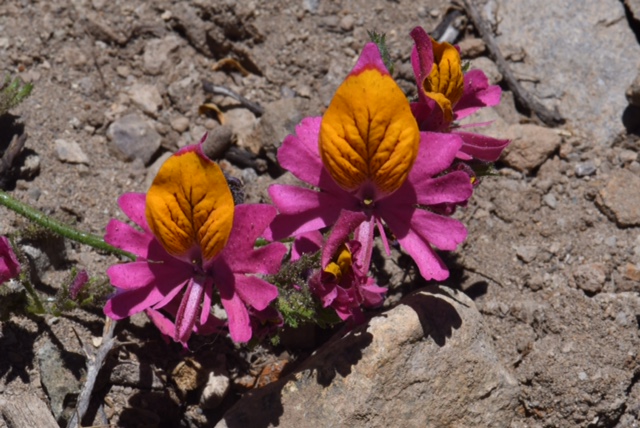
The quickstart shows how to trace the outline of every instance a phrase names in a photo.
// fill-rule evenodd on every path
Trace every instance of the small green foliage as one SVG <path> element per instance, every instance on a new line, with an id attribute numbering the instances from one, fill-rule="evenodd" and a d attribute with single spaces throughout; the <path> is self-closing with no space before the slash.
<path id="1" fill-rule="evenodd" d="M 469 70 L 471 65 L 470 61 L 463 61 L 462 66 L 462 72 L 465 73 Z"/>
<path id="2" fill-rule="evenodd" d="M 469 164 L 470 165 L 477 177 L 494 176 L 498 175 L 496 171 L 492 162 L 474 162 Z"/>
<path id="3" fill-rule="evenodd" d="M 34 85 L 30 83 L 25 84 L 17 77 L 12 80 L 8 74 L 0 85 L 0 116 L 4 115 L 11 109 L 15 107 L 30 95 Z"/>
<path id="4" fill-rule="evenodd" d="M 79 290 L 75 299 L 72 299 L 70 288 L 74 281 L 78 273 L 77 269 L 73 266 L 69 276 L 57 293 L 50 311 L 55 315 L 59 316 L 76 308 L 93 309 L 103 306 L 107 298 L 113 291 L 107 278 L 89 278 L 88 282 Z"/>
<path id="5" fill-rule="evenodd" d="M 367 31 L 368 35 L 372 42 L 377 45 L 381 55 L 382 59 L 390 74 L 393 74 L 394 69 L 394 65 L 391 60 L 391 59 L 386 43 L 386 34 L 382 33 L 378 33 L 375 31 Z"/>
<path id="6" fill-rule="evenodd" d="M 279 290 L 279 296 L 275 303 L 276 309 L 282 314 L 285 325 L 295 328 L 307 323 L 316 324 L 323 328 L 341 321 L 332 309 L 323 308 L 318 300 L 309 290 L 308 281 L 312 274 L 318 270 L 320 265 L 320 252 L 302 255 L 300 259 L 294 262 L 284 264 L 279 273 L 266 279 L 271 283 L 277 286 Z"/>

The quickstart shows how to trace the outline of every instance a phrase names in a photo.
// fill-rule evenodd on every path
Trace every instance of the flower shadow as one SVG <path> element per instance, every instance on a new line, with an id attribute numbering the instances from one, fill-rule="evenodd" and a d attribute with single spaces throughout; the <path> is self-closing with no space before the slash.
<path id="1" fill-rule="evenodd" d="M 33 367 L 33 362 L 35 357 L 34 350 L 34 345 L 36 340 L 40 333 L 39 331 L 32 332 L 16 323 L 12 321 L 5 321 L 2 327 L 2 334 L 0 337 L 0 353 L 3 357 L 0 360 L 0 379 L 4 379 L 4 384 L 7 385 L 17 378 L 20 378 L 23 383 L 30 383 L 31 379 L 29 373 Z"/>
<path id="2" fill-rule="evenodd" d="M 433 285 L 423 289 L 429 293 L 419 292 L 414 294 L 406 298 L 402 303 L 412 308 L 416 312 L 423 330 L 425 338 L 431 338 L 440 348 L 446 344 L 446 340 L 452 336 L 454 329 L 459 329 L 462 325 L 462 319 L 453 305 L 444 298 L 438 297 L 441 295 L 456 300 L 457 303 L 465 305 L 453 296 L 437 286 Z"/>
<path id="3" fill-rule="evenodd" d="M 348 377 L 361 359 L 365 350 L 373 342 L 373 336 L 367 332 L 367 323 L 357 327 L 346 334 L 342 331 L 326 344 L 295 371 L 277 381 L 262 388 L 250 391 L 224 415 L 224 422 L 228 428 L 254 427 L 259 428 L 280 425 L 280 419 L 284 412 L 283 402 L 288 401 L 288 397 L 300 390 L 311 390 L 317 393 L 328 387 L 339 377 L 343 379 Z"/>

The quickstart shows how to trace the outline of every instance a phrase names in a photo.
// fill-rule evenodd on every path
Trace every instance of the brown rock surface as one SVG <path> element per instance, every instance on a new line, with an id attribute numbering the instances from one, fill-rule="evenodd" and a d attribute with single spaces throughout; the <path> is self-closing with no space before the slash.
<path id="1" fill-rule="evenodd" d="M 275 383 L 249 393 L 228 412 L 217 427 L 301 426 L 402 427 L 447 426 L 508 426 L 513 417 L 517 403 L 518 389 L 513 377 L 504 367 L 494 351 L 480 315 L 472 301 L 466 296 L 446 288 L 429 287 L 405 299 L 402 304 L 381 316 L 375 317 L 366 325 L 328 343 L 305 363 L 301 369 Z"/>
<path id="2" fill-rule="evenodd" d="M 640 226 L 640 177 L 633 173 L 625 169 L 619 169 L 614 172 L 604 188 L 600 190 L 597 201 L 598 205 L 608 217 L 622 227 L 635 226 Z"/>

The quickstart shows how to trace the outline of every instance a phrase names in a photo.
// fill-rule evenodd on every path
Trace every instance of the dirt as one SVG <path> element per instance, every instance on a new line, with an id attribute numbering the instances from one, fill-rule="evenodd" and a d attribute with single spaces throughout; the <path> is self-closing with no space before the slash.
<path id="1" fill-rule="evenodd" d="M 155 160 L 221 126 L 217 119 L 199 113 L 199 106 L 209 100 L 219 105 L 233 126 L 254 125 L 257 118 L 228 97 L 207 95 L 200 84 L 203 79 L 226 87 L 265 107 L 273 122 L 286 121 L 282 100 L 297 100 L 293 112 L 320 115 L 367 40 L 367 29 L 386 33 L 399 85 L 411 95 L 415 84 L 409 61 L 412 40 L 407 35 L 416 24 L 432 31 L 446 13 L 448 2 L 432 0 L 419 7 L 407 0 L 217 2 L 62 0 L 44 2 L 11 0 L 0 5 L 0 69 L 36 85 L 30 98 L 13 111 L 29 136 L 18 167 L 39 160 L 38 171 L 23 172 L 8 189 L 12 196 L 85 231 L 101 235 L 110 218 L 125 219 L 115 201 L 125 192 L 146 191 Z M 593 145 L 574 134 L 564 132 L 561 146 L 538 168 L 524 174 L 498 162 L 497 176 L 485 178 L 467 207 L 456 214 L 470 229 L 466 243 L 445 258 L 453 273 L 447 285 L 462 289 L 475 300 L 505 366 L 516 376 L 521 388 L 520 405 L 512 426 L 633 426 L 640 413 L 637 382 L 638 345 L 640 234 L 637 226 L 619 227 L 598 198 L 616 170 L 633 168 L 628 152 L 637 152 L 637 137 L 623 134 L 612 146 Z M 310 344 L 297 339 L 292 346 L 270 349 L 236 347 L 222 337 L 195 338 L 189 352 L 174 344 L 167 344 L 142 315 L 120 323 L 116 331 L 118 341 L 97 384 L 85 425 L 107 423 L 117 426 L 212 426 L 271 362 L 304 359 L 331 331 Z M 13 316 L 0 324 L 0 393 L 9 398 L 31 391 L 47 402 L 62 425 L 74 403 L 52 397 L 53 380 L 43 379 L 42 366 L 52 342 L 68 374 L 66 385 L 76 390 L 83 380 L 85 356 L 82 344 L 91 345 L 102 333 L 103 316 L 98 308 L 74 311 L 58 317 Z M 70 268 L 86 269 L 92 278 L 106 280 L 105 269 L 119 260 L 77 243 L 47 239 L 30 243 L 46 252 L 33 262 L 38 293 L 49 299 L 70 279 Z M 200 410 L 195 392 L 178 387 L 172 373 L 187 357 L 206 366 L 215 356 L 232 378 L 232 392 L 214 410 Z M 271 153 L 259 147 L 277 147 L 276 134 L 239 132 L 237 145 L 269 166 L 255 171 L 231 156 L 219 160 L 226 172 L 246 181 L 249 202 L 264 199 L 266 186 L 278 178 Z M 123 160 L 107 136 L 110 124 L 131 112 L 147 118 L 161 137 L 161 146 L 148 162 Z M 146 112 L 130 95 L 134 84 L 154 85 L 162 99 L 156 112 Z M 423 283 L 409 270 L 409 280 L 400 275 L 385 276 L 393 290 L 387 306 Z M 61 162 L 55 140 L 76 141 L 89 160 L 84 163 Z M 0 234 L 26 228 L 26 220 L 2 208 Z M 223 58 L 235 58 L 249 74 L 245 75 L 231 65 L 214 72 L 213 66 Z M 591 159 L 598 162 L 596 174 L 579 176 L 575 166 Z M 15 124 L 0 131 L 3 150 L 15 129 Z M 530 121 L 511 106 L 506 115 L 521 122 Z M 114 367 L 125 364 L 134 368 L 116 377 Z"/>

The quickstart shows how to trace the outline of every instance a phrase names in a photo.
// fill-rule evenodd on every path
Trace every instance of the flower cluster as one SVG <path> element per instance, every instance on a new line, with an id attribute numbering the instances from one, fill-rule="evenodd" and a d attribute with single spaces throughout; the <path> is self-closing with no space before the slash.
<path id="1" fill-rule="evenodd" d="M 258 317 L 278 295 L 277 288 L 252 274 L 271 274 L 277 271 L 287 248 L 281 243 L 272 243 L 259 249 L 254 249 L 254 243 L 277 213 L 274 207 L 262 204 L 234 206 L 234 201 L 224 176 L 218 165 L 207 158 L 201 150 L 201 141 L 199 145 L 189 146 L 178 152 L 163 165 L 147 194 L 128 193 L 120 197 L 119 204 L 123 211 L 141 230 L 115 219 L 108 224 L 105 239 L 108 243 L 137 255 L 138 259 L 134 262 L 112 266 L 107 272 L 112 284 L 119 290 L 107 303 L 104 313 L 117 320 L 144 310 L 163 333 L 184 345 L 193 332 L 205 334 L 217 331 L 225 323 L 211 314 L 212 303 L 216 298 L 227 312 L 229 333 L 234 341 L 246 342 L 252 338 L 252 317 Z"/>
<path id="2" fill-rule="evenodd" d="M 388 255 L 393 241 L 412 257 L 424 279 L 445 280 L 450 273 L 435 250 L 454 250 L 467 236 L 465 225 L 450 216 L 456 206 L 464 205 L 472 195 L 474 184 L 474 163 L 495 161 L 509 142 L 461 131 L 456 122 L 483 107 L 499 104 L 500 88 L 490 85 L 481 70 L 464 71 L 457 47 L 432 40 L 419 26 L 410 33 L 415 42 L 411 57 L 418 90 L 417 101 L 410 102 L 390 74 L 375 43 L 366 44 L 356 64 L 339 88 L 323 116 L 305 118 L 283 142 L 278 154 L 279 164 L 309 186 L 272 185 L 268 192 L 274 204 L 235 205 L 222 170 L 204 155 L 200 144 L 181 149 L 162 166 L 147 194 L 124 194 L 119 201 L 120 207 L 139 229 L 115 219 L 107 226 L 106 242 L 138 256 L 134 262 L 112 266 L 107 272 L 117 291 L 105 306 L 105 313 L 116 320 L 144 311 L 164 334 L 185 345 L 192 333 L 207 334 L 227 327 L 233 341 L 244 342 L 267 333 L 284 322 L 275 305 L 282 286 L 311 292 L 320 308 L 332 309 L 340 320 L 362 320 L 362 308 L 382 305 L 386 289 L 377 285 L 369 274 L 375 239 L 379 238 Z M 289 264 L 295 264 L 301 255 L 320 252 L 319 265 L 306 276 L 306 284 L 271 284 L 270 276 L 287 267 L 282 265 L 287 249 L 279 240 L 294 237 Z M 213 304 L 220 304 L 227 312 L 227 321 L 212 316 Z M 256 240 L 261 237 L 272 243 L 256 248 Z"/>

